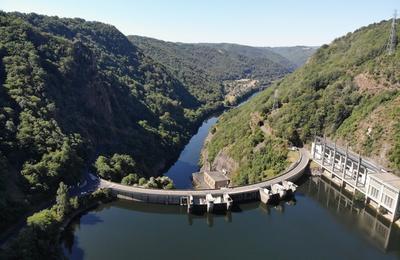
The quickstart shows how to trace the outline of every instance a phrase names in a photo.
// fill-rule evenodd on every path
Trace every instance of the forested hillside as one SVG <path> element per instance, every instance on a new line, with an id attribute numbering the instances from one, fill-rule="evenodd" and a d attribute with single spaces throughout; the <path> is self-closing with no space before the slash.
<path id="1" fill-rule="evenodd" d="M 129 36 L 130 40 L 148 55 L 168 68 L 174 75 L 188 86 L 191 93 L 200 100 L 204 102 L 225 100 L 230 102 L 235 97 L 252 92 L 262 86 L 268 85 L 274 80 L 279 79 L 283 75 L 294 70 L 296 66 L 287 59 L 267 48 L 261 48 L 232 44 L 205 44 L 207 43 L 195 44 L 168 42 L 146 37 L 136 36 Z"/>
<path id="2" fill-rule="evenodd" d="M 312 54 L 316 51 L 318 47 L 301 46 L 283 47 L 257 47 L 234 44 L 226 43 L 221 43 L 217 44 L 213 43 L 207 43 L 199 45 L 209 46 L 208 47 L 230 52 L 238 54 L 251 59 L 267 59 L 277 63 L 292 70 L 303 65 Z"/>
<path id="3" fill-rule="evenodd" d="M 308 63 L 272 86 L 246 104 L 225 114 L 212 132 L 212 138 L 206 145 L 204 161 L 212 162 L 221 153 L 234 159 L 239 165 L 232 174 L 234 181 L 239 184 L 256 182 L 278 173 L 286 164 L 286 147 L 291 144 L 300 146 L 312 140 L 315 135 L 325 135 L 343 145 L 348 144 L 352 150 L 377 161 L 385 166 L 391 167 L 395 172 L 399 172 L 400 166 L 400 52 L 398 45 L 394 54 L 388 55 L 386 46 L 390 31 L 390 22 L 384 21 L 360 29 L 335 40 L 331 44 L 322 46 L 310 59 Z M 400 39 L 400 29 L 396 34 Z"/>
<path id="4" fill-rule="evenodd" d="M 1 12 L 0 17 L 0 84 L 0 144 L 2 191 L 1 201 L 2 218 L 8 218 L 7 211 L 13 211 L 17 207 L 6 207 L 16 193 L 17 200 L 26 202 L 25 198 L 54 191 L 60 181 L 71 183 L 78 178 L 84 166 L 90 164 L 90 158 L 96 153 L 124 152 L 133 156 L 137 166 L 137 171 L 144 175 L 155 174 L 179 153 L 180 148 L 186 141 L 194 129 L 197 120 L 208 110 L 213 110 L 213 104 L 202 104 L 188 92 L 183 84 L 172 76 L 167 70 L 144 55 L 122 34 L 112 26 L 96 22 L 87 22 L 81 19 L 63 19 L 32 14 L 7 13 Z M 1 218 L 2 224 L 7 222 Z M 8 198 L 5 194 L 12 194 Z"/>
<path id="5" fill-rule="evenodd" d="M 299 67 L 306 63 L 309 57 L 313 54 L 314 54 L 318 47 L 310 46 L 294 46 L 292 47 L 273 47 L 270 49 L 276 53 L 277 53 L 286 58 L 298 67 Z"/>
<path id="6" fill-rule="evenodd" d="M 174 160 L 204 117 L 222 108 L 228 93 L 233 95 L 232 102 L 258 87 L 281 77 L 291 69 L 269 59 L 251 59 L 245 56 L 229 52 L 219 59 L 220 51 L 210 51 L 204 46 L 194 53 L 186 48 L 179 49 L 179 55 L 151 55 L 139 48 L 113 26 L 97 22 L 88 22 L 82 19 L 68 19 L 30 14 L 0 12 L 0 193 L 0 230 L 14 220 L 17 215 L 42 201 L 50 199 L 61 181 L 69 185 L 76 183 L 84 169 L 93 164 L 98 154 L 118 159 L 115 165 L 108 170 L 118 172 L 114 168 L 125 162 L 134 165 L 130 177 L 157 175 Z M 164 59 L 173 61 L 171 66 Z M 108 167 L 106 163 L 100 167 Z"/>

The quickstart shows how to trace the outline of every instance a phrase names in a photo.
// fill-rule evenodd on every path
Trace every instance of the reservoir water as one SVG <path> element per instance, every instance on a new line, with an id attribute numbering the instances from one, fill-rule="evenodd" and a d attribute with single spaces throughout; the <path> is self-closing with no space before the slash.
<path id="1" fill-rule="evenodd" d="M 400 235 L 399 228 L 378 218 L 375 213 L 358 206 L 328 182 L 319 178 L 312 178 L 304 180 L 296 194 L 296 201 L 282 203 L 275 207 L 254 203 L 241 205 L 230 213 L 195 215 L 187 214 L 185 209 L 178 206 L 153 205 L 128 201 L 116 201 L 87 212 L 72 223 L 64 234 L 62 242 L 66 256 L 72 259 L 239 259 L 257 259 L 261 258 L 274 259 L 400 259 Z"/>
<path id="2" fill-rule="evenodd" d="M 261 258 L 276 259 L 400 259 L 400 231 L 398 227 L 379 218 L 376 213 L 360 206 L 347 194 L 343 193 L 330 183 L 318 177 L 302 179 L 294 201 L 284 202 L 274 207 L 256 203 L 238 205 L 230 213 L 194 215 L 186 213 L 186 208 L 168 205 L 155 205 L 119 200 L 88 211 L 72 222 L 62 236 L 62 245 L 66 256 L 71 259 L 235 259 L 257 259 Z M 191 188 L 191 173 L 198 171 L 198 162 L 201 148 L 210 128 L 216 123 L 218 117 L 212 117 L 204 122 L 182 152 L 177 162 L 165 174 L 173 179 L 177 188 Z"/>

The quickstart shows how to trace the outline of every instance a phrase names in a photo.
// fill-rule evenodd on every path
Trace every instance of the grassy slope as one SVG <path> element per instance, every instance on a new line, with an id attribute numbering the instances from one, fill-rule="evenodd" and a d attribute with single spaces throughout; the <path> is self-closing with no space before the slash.
<path id="1" fill-rule="evenodd" d="M 221 148 L 228 147 L 230 155 L 240 162 L 240 167 L 235 176 L 248 176 L 255 174 L 248 170 L 246 165 L 260 162 L 254 157 L 249 140 L 256 134 L 247 127 L 257 121 L 263 121 L 272 140 L 286 140 L 290 143 L 299 145 L 312 139 L 315 134 L 321 135 L 325 134 L 343 144 L 348 143 L 352 149 L 398 171 L 400 167 L 400 105 L 400 50 L 398 46 L 394 55 L 388 56 L 385 47 L 389 34 L 390 22 L 382 22 L 367 26 L 334 41 L 329 45 L 322 46 L 312 57 L 307 64 L 271 87 L 249 102 L 244 106 L 230 112 L 218 123 L 213 139 L 205 146 L 210 153 L 211 161 Z M 278 92 L 279 110 L 272 111 L 274 92 L 276 88 Z M 268 156 L 276 152 L 267 150 Z M 259 118 L 254 121 L 255 113 Z M 267 165 L 275 161 L 266 161 Z M 259 176 L 265 175 L 261 170 Z M 246 162 L 251 158 L 253 162 Z M 398 39 L 400 34 L 398 29 Z"/>

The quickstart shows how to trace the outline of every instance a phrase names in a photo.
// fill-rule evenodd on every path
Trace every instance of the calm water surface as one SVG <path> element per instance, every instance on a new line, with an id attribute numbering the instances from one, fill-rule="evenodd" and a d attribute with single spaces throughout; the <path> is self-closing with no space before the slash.
<path id="1" fill-rule="evenodd" d="M 348 195 L 342 193 L 334 186 L 320 178 L 312 178 L 303 180 L 296 195 L 295 201 L 283 203 L 275 207 L 254 203 L 237 206 L 232 212 L 224 214 L 211 214 L 197 215 L 187 214 L 185 208 L 177 206 L 143 204 L 129 201 L 117 201 L 87 212 L 72 223 L 63 235 L 62 242 L 65 255 L 72 259 L 244 259 L 400 259 L 400 233 L 399 228 L 377 218 L 376 214 L 356 205 Z M 192 188 L 191 173 L 198 171 L 198 164 L 201 148 L 210 128 L 216 123 L 218 117 L 213 117 L 205 121 L 184 149 L 176 163 L 165 174 L 173 179 L 177 188 Z"/>
<path id="2" fill-rule="evenodd" d="M 398 228 L 378 219 L 375 214 L 358 207 L 329 183 L 318 178 L 305 180 L 296 195 L 296 201 L 284 203 L 276 207 L 266 206 L 259 203 L 242 204 L 231 213 L 221 214 L 188 215 L 183 207 L 173 206 L 152 205 L 127 201 L 117 201 L 88 212 L 72 223 L 63 237 L 63 245 L 66 255 L 71 259 L 220 259 L 257 259 L 261 258 L 294 259 L 400 259 L 400 233 Z"/>
<path id="3" fill-rule="evenodd" d="M 176 188 L 183 189 L 188 189 L 193 187 L 192 182 L 192 173 L 199 171 L 199 167 L 198 165 L 200 157 L 201 150 L 205 139 L 206 138 L 211 127 L 215 125 L 219 117 L 215 116 L 204 121 L 196 134 L 191 138 L 189 142 L 181 153 L 180 156 L 173 166 L 164 174 L 171 178 L 174 182 Z M 261 92 L 257 92 L 252 94 L 249 98 L 239 104 L 238 107 L 244 104 L 253 97 L 259 94 Z"/>
<path id="4" fill-rule="evenodd" d="M 171 168 L 167 171 L 166 175 L 172 179 L 176 188 L 183 189 L 192 188 L 192 173 L 197 172 L 199 169 L 198 162 L 199 164 L 200 154 L 204 141 L 207 136 L 210 129 L 217 121 L 218 117 L 212 117 L 207 120 L 203 122 L 196 135 L 194 135 L 181 153 L 179 158 Z"/>

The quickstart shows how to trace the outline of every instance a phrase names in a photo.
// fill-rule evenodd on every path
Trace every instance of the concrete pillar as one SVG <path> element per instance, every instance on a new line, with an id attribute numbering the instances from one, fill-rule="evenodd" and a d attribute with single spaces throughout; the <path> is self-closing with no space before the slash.
<path id="1" fill-rule="evenodd" d="M 325 158 L 326 144 L 326 138 L 324 137 L 323 145 L 322 156 L 322 167 L 324 164 Z"/>
<path id="2" fill-rule="evenodd" d="M 350 171 L 351 175 L 351 179 L 354 175 L 354 164 L 352 160 L 351 162 Z"/>
<path id="3" fill-rule="evenodd" d="M 357 163 L 356 177 L 356 181 L 355 186 L 357 187 L 359 175 L 360 173 L 361 160 L 362 160 L 361 156 L 359 154 L 358 165 Z"/>
<path id="4" fill-rule="evenodd" d="M 336 142 L 335 140 L 334 147 L 333 155 L 332 162 L 332 172 L 335 172 L 335 165 L 336 151 Z"/>
<path id="5" fill-rule="evenodd" d="M 343 170 L 342 180 L 346 179 L 345 178 L 347 165 L 348 159 L 348 147 L 346 147 L 345 160 Z"/>
<path id="6" fill-rule="evenodd" d="M 383 196 L 383 192 L 384 186 L 382 182 L 380 182 L 381 186 L 380 188 L 380 192 L 378 202 L 378 211 L 382 203 Z"/>
<path id="7" fill-rule="evenodd" d="M 339 171 L 343 171 L 343 159 L 342 161 L 343 157 L 339 152 Z"/>
<path id="8" fill-rule="evenodd" d="M 364 167 L 364 176 L 365 174 L 363 183 L 364 187 L 367 187 L 366 183 L 367 185 L 368 173 L 368 168 L 366 167 Z"/>
<path id="9" fill-rule="evenodd" d="M 207 212 L 210 213 L 213 211 L 214 203 L 210 201 L 207 201 Z"/>
<path id="10" fill-rule="evenodd" d="M 399 203 L 400 195 L 398 192 L 396 199 L 394 210 L 392 217 L 391 222 L 393 222 L 397 219 L 398 213 Z"/>
<path id="11" fill-rule="evenodd" d="M 331 163 L 332 153 L 331 147 L 330 149 L 329 147 L 327 155 L 328 163 Z"/>
<path id="12" fill-rule="evenodd" d="M 313 150 L 312 151 L 312 156 L 314 160 L 315 158 L 315 153 L 317 141 L 317 137 L 315 135 L 314 139 L 314 143 L 312 145 Z"/>

